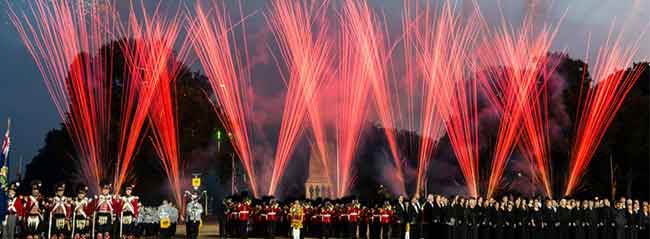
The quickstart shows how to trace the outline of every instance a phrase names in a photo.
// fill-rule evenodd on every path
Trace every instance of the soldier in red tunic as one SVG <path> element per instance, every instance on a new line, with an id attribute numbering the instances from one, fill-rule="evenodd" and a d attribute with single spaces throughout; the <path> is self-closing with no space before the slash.
<path id="1" fill-rule="evenodd" d="M 367 206 L 363 206 L 360 211 L 360 215 L 359 234 L 359 238 L 368 238 L 369 236 L 368 234 L 370 222 L 372 218 L 372 213 L 371 209 L 366 207 Z"/>
<path id="2" fill-rule="evenodd" d="M 92 202 L 93 208 L 93 233 L 97 239 L 110 239 L 111 237 L 113 223 L 116 218 L 115 211 L 117 200 L 111 193 L 112 184 L 106 182 L 102 183 L 101 194 L 95 197 Z"/>
<path id="3" fill-rule="evenodd" d="M 250 218 L 250 214 L 252 209 L 251 204 L 251 200 L 249 199 L 245 199 L 244 202 L 239 204 L 237 208 L 237 209 L 239 216 L 239 230 L 240 234 L 239 234 L 241 238 L 248 238 L 248 222 Z"/>
<path id="4" fill-rule="evenodd" d="M 267 222 L 267 226 L 266 230 L 268 238 L 274 238 L 276 229 L 277 222 L 279 221 L 281 211 L 282 211 L 277 201 L 273 200 L 268 208 L 266 208 Z"/>
<path id="5" fill-rule="evenodd" d="M 16 182 L 11 184 L 7 187 L 7 210 L 2 229 L 3 238 L 18 238 L 18 235 L 16 235 L 16 229 L 19 225 L 18 222 L 20 222 L 24 216 L 24 209 L 23 204 L 24 202 L 22 196 L 17 196 L 17 189 L 20 183 Z"/>
<path id="6" fill-rule="evenodd" d="M 391 206 L 388 201 L 386 201 L 383 208 L 379 210 L 381 211 L 380 212 L 381 220 L 380 218 L 381 228 L 381 237 L 384 238 L 390 238 L 390 228 L 393 221 L 394 213 Z"/>
<path id="7" fill-rule="evenodd" d="M 43 221 L 44 216 L 43 213 L 45 208 L 40 190 L 42 183 L 37 180 L 31 182 L 32 191 L 30 196 L 26 197 L 25 208 L 25 219 L 26 239 L 36 239 L 40 238 L 43 233 L 44 229 L 46 225 Z"/>
<path id="8" fill-rule="evenodd" d="M 48 238 L 54 239 L 52 238 L 63 239 L 67 235 L 69 235 L 68 227 L 72 214 L 72 210 L 69 198 L 65 197 L 65 183 L 60 183 L 56 185 L 55 196 L 49 199 L 46 204 L 46 207 L 49 212 L 48 219 L 49 217 L 48 226 Z"/>
<path id="9" fill-rule="evenodd" d="M 238 204 L 234 202 L 233 201 L 233 200 L 229 198 L 225 200 L 224 199 L 224 204 L 226 216 L 225 231 L 226 236 L 233 236 L 237 234 L 236 230 L 237 226 L 238 216 L 237 206 Z"/>
<path id="10" fill-rule="evenodd" d="M 332 218 L 335 213 L 334 206 L 329 202 L 327 202 L 323 208 L 322 207 L 320 212 L 321 224 L 321 228 L 322 237 L 327 238 L 329 238 L 331 233 L 332 225 Z"/>
<path id="11" fill-rule="evenodd" d="M 355 200 L 353 200 L 353 202 L 349 205 L 347 209 L 348 221 L 345 237 L 356 237 L 357 229 L 359 226 L 361 210 L 361 207 L 359 202 Z"/>
<path id="12" fill-rule="evenodd" d="M 121 238 L 133 238 L 137 237 L 138 231 L 137 232 L 136 218 L 138 217 L 139 211 L 138 202 L 139 204 L 139 197 L 132 194 L 133 192 L 134 185 L 127 185 L 125 189 L 125 194 L 117 198 L 117 210 L 119 215 L 120 223 L 119 233 Z"/>
<path id="13" fill-rule="evenodd" d="M 380 209 L 379 205 L 375 205 L 375 207 L 371 209 L 370 213 L 371 217 L 370 224 L 370 238 L 379 238 L 381 234 L 381 218 Z"/>
<path id="14" fill-rule="evenodd" d="M 252 212 L 253 218 L 251 225 L 252 223 L 252 228 L 251 232 L 254 234 L 259 234 L 263 232 L 264 231 L 263 226 L 265 229 L 266 222 L 268 217 L 266 211 L 266 207 L 268 207 L 269 206 L 265 203 L 263 204 L 258 204 L 254 206 L 253 213 Z"/>
<path id="15" fill-rule="evenodd" d="M 91 201 L 87 196 L 88 187 L 84 185 L 81 185 L 78 190 L 77 195 L 72 201 L 73 220 L 72 225 L 72 237 L 75 239 L 81 239 L 89 237 L 90 225 L 90 217 L 92 209 L 90 205 Z"/>

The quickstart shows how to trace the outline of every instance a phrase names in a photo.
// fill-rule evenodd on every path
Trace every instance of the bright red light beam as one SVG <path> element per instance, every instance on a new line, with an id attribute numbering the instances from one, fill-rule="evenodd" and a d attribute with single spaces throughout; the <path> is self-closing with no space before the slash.
<path id="1" fill-rule="evenodd" d="M 553 197 L 550 163 L 550 140 L 549 129 L 550 131 L 549 118 L 548 91 L 547 84 L 549 79 L 557 67 L 561 60 L 560 58 L 554 58 L 548 55 L 547 65 L 543 67 L 540 78 L 541 78 L 541 83 L 534 84 L 531 94 L 528 98 L 528 102 L 524 106 L 523 119 L 522 123 L 523 131 L 520 142 L 520 150 L 527 159 L 531 161 L 531 164 L 535 166 L 533 172 L 538 180 L 534 182 L 541 182 L 545 193 L 547 197 Z"/>
<path id="2" fill-rule="evenodd" d="M 386 30 L 380 27 L 380 22 L 367 4 L 367 2 L 362 1 L 355 4 L 345 4 L 345 13 L 348 13 L 346 24 L 353 24 L 365 33 L 362 40 L 368 41 L 362 44 L 362 48 L 358 49 L 357 54 L 361 54 L 361 63 L 367 67 L 368 81 L 369 79 L 376 110 L 378 114 L 379 120 L 382 124 L 389 146 L 396 170 L 397 183 L 399 188 L 399 193 L 402 194 L 406 193 L 402 167 L 402 163 L 397 142 L 396 135 L 395 121 L 393 115 L 393 107 L 391 101 L 390 88 L 387 74 L 387 70 L 390 56 L 389 47 L 386 43 Z"/>
<path id="3" fill-rule="evenodd" d="M 501 116 L 488 185 L 487 197 L 491 197 L 498 190 L 505 168 L 522 132 L 522 121 L 525 113 L 528 109 L 529 99 L 533 94 L 535 88 L 538 83 L 543 71 L 548 64 L 548 53 L 558 28 L 552 28 L 545 25 L 540 31 L 534 32 L 533 17 L 530 12 L 524 19 L 520 28 L 516 31 L 511 29 L 509 23 L 502 19 L 500 28 L 490 33 L 491 40 L 485 40 L 479 59 L 484 68 L 479 76 L 486 89 L 485 93 L 490 101 L 501 111 Z"/>
<path id="4" fill-rule="evenodd" d="M 181 25 L 180 13 L 168 18 L 161 15 L 157 8 L 153 15 L 148 14 L 143 5 L 139 11 L 132 5 L 129 12 L 128 25 L 125 33 L 134 39 L 133 41 L 122 41 L 121 46 L 128 69 L 127 76 L 124 86 L 120 121 L 121 125 L 120 132 L 117 164 L 115 168 L 114 183 L 115 190 L 119 191 L 129 176 L 128 172 L 132 161 L 143 138 L 141 134 L 145 120 L 149 113 L 151 103 L 161 82 L 166 80 L 173 71 L 168 68 L 175 60 L 173 50 L 179 36 Z M 141 19 L 136 18 L 138 14 L 142 15 Z"/>
<path id="5" fill-rule="evenodd" d="M 361 137 L 361 130 L 367 117 L 367 109 L 371 78 L 376 76 L 375 62 L 380 46 L 377 41 L 379 37 L 373 28 L 370 11 L 364 2 L 348 1 L 343 4 L 341 23 L 339 76 L 337 83 L 341 101 L 338 107 L 338 118 L 336 122 L 337 162 L 337 181 L 336 196 L 342 197 L 348 194 L 353 183 L 353 167 L 352 163 Z"/>
<path id="6" fill-rule="evenodd" d="M 254 165 L 250 143 L 250 131 L 247 123 L 249 119 L 251 106 L 249 91 L 250 87 L 250 71 L 243 64 L 243 60 L 249 59 L 246 50 L 243 55 L 239 51 L 239 46 L 234 39 L 234 35 L 231 31 L 233 25 L 222 7 L 214 6 L 215 10 L 208 15 L 198 3 L 196 9 L 196 19 L 191 26 L 190 33 L 193 37 L 193 48 L 208 77 L 210 85 L 216 98 L 217 114 L 227 131 L 232 134 L 232 143 L 246 171 L 251 190 L 254 196 L 258 196 L 258 186 L 255 174 Z M 247 43 L 244 35 L 244 41 L 242 45 L 245 49 Z"/>
<path id="7" fill-rule="evenodd" d="M 418 49 L 416 57 L 419 68 L 423 75 L 423 101 L 421 129 L 423 135 L 419 155 L 418 188 L 422 187 L 425 170 L 434 146 L 434 140 L 440 132 L 438 127 L 444 126 L 466 182 L 468 193 L 472 196 L 478 196 L 479 190 L 478 182 L 479 178 L 478 171 L 478 127 L 477 82 L 471 77 L 473 50 L 482 26 L 476 23 L 476 17 L 471 17 L 466 24 L 462 22 L 461 15 L 455 12 L 453 4 L 446 2 L 437 14 L 428 4 L 421 18 L 416 22 L 415 35 Z"/>
<path id="8" fill-rule="evenodd" d="M 81 175 L 86 184 L 94 190 L 99 189 L 99 182 L 105 175 L 103 160 L 108 156 L 107 148 L 110 113 L 112 69 L 113 54 L 110 50 L 99 52 L 100 47 L 111 39 L 114 21 L 112 12 L 102 11 L 95 7 L 87 8 L 86 1 L 48 1 L 38 0 L 31 4 L 28 12 L 17 14 L 10 8 L 10 19 L 35 62 L 60 116 L 71 138 L 81 165 Z M 97 6 L 98 2 L 91 0 L 90 6 Z"/>
<path id="9" fill-rule="evenodd" d="M 329 66 L 333 61 L 330 37 L 327 35 L 328 25 L 324 15 L 327 8 L 327 1 L 318 4 L 289 0 L 281 0 L 272 2 L 273 10 L 267 21 L 275 28 L 275 35 L 280 45 L 282 56 L 288 67 L 289 77 L 287 91 L 272 176 L 269 189 L 269 195 L 274 195 L 281 180 L 295 146 L 297 140 L 305 127 L 303 123 L 308 109 L 314 106 L 314 100 L 318 90 L 330 72 Z M 321 157 L 326 173 L 329 180 L 329 165 L 326 158 Z M 320 152 L 324 152 L 325 142 L 316 142 Z"/>
<path id="10" fill-rule="evenodd" d="M 176 80 L 179 75 L 182 64 L 182 60 L 187 56 L 188 44 L 182 44 L 181 49 L 176 57 L 169 59 L 167 63 L 160 69 L 158 88 L 155 90 L 150 107 L 149 117 L 152 130 L 152 136 L 151 140 L 155 150 L 160 160 L 162 167 L 166 174 L 177 205 L 183 205 L 181 187 L 182 167 L 180 162 L 181 154 L 179 147 L 178 122 L 177 108 L 175 90 Z M 180 207 L 181 215 L 184 215 L 184 209 Z"/>
<path id="11" fill-rule="evenodd" d="M 564 195 L 568 196 L 573 194 L 575 190 L 579 185 L 586 169 L 597 149 L 608 128 L 622 105 L 625 98 L 639 78 L 646 66 L 638 65 L 626 73 L 623 68 L 632 64 L 634 56 L 639 48 L 639 42 L 627 47 L 623 48 L 622 43 L 623 34 L 621 32 L 616 39 L 611 39 L 611 29 L 607 40 L 599 49 L 595 64 L 592 72 L 593 80 L 586 92 L 586 96 L 579 104 L 579 117 L 576 138 L 571 153 L 570 171 Z"/>

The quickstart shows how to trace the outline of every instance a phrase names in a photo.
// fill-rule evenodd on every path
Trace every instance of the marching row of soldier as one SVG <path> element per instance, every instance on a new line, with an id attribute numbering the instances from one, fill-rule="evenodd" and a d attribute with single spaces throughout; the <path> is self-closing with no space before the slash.
<path id="1" fill-rule="evenodd" d="M 229 198 L 224 201 L 226 219 L 222 226 L 227 236 L 246 238 L 250 235 L 267 237 L 282 236 L 290 236 L 294 238 L 312 237 L 325 238 L 333 237 L 346 238 L 404 238 L 408 239 L 423 238 L 472 239 L 484 238 L 529 239 L 553 238 L 564 239 L 598 239 L 627 239 L 650 238 L 650 204 L 623 198 L 613 203 L 606 199 L 581 200 L 569 199 L 554 200 L 548 199 L 530 199 L 505 197 L 498 201 L 493 199 L 453 197 L 449 198 L 439 195 L 428 195 L 423 201 L 416 196 L 408 200 L 401 195 L 395 202 L 384 201 L 371 207 L 364 206 L 356 200 L 340 201 L 296 201 L 282 206 L 278 201 L 270 200 L 253 204 L 253 200 L 247 199 L 238 202 Z"/>
<path id="2" fill-rule="evenodd" d="M 2 238 L 21 238 L 36 239 L 45 237 L 50 238 L 86 238 L 109 239 L 113 237 L 122 238 L 135 238 L 140 236 L 142 231 L 139 225 L 143 218 L 139 215 L 141 206 L 138 196 L 133 195 L 133 185 L 127 185 L 121 194 L 113 194 L 111 184 L 102 182 L 100 193 L 90 198 L 87 186 L 79 186 L 74 197 L 65 197 L 65 183 L 56 184 L 54 196 L 46 197 L 41 194 L 41 181 L 33 181 L 30 186 L 32 192 L 28 195 L 18 195 L 17 191 L 19 184 L 14 182 L 6 187 L 7 201 L 7 213 L 3 221 Z M 189 238 L 197 238 L 199 225 L 203 214 L 203 208 L 199 200 L 200 195 L 197 189 L 186 192 L 187 211 L 185 219 Z M 168 203 L 162 205 L 158 210 L 158 218 L 159 227 L 155 231 L 160 234 L 160 238 L 172 238 L 175 232 L 175 220 L 172 205 Z"/>

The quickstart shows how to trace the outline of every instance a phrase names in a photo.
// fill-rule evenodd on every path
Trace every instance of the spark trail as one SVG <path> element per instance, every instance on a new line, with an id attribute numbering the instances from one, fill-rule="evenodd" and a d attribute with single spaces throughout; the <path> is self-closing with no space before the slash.
<path id="1" fill-rule="evenodd" d="M 353 183 L 353 163 L 357 147 L 361 138 L 361 131 L 367 116 L 367 109 L 372 78 L 376 76 L 376 59 L 380 47 L 376 33 L 371 24 L 372 17 L 369 8 L 364 2 L 347 1 L 344 5 L 341 13 L 340 58 L 337 86 L 341 102 L 337 105 L 338 118 L 336 122 L 337 166 L 337 181 L 336 196 L 342 197 L 348 194 Z"/>
<path id="2" fill-rule="evenodd" d="M 250 73 L 247 67 L 243 66 L 245 60 L 249 59 L 247 50 L 242 54 L 239 50 L 239 46 L 234 39 L 234 33 L 230 30 L 234 26 L 224 9 L 214 5 L 214 11 L 209 13 L 204 11 L 198 3 L 196 9 L 196 18 L 191 26 L 190 31 L 193 36 L 193 48 L 209 79 L 209 83 L 216 98 L 215 103 L 215 111 L 227 131 L 232 134 L 232 143 L 246 171 L 251 190 L 254 196 L 259 196 L 259 191 L 255 171 L 250 142 L 251 133 L 248 126 L 249 119 L 251 114 L 250 90 Z M 247 47 L 247 42 L 244 35 L 243 47 Z"/>
<path id="3" fill-rule="evenodd" d="M 551 181 L 550 156 L 550 137 L 549 132 L 550 128 L 549 109 L 549 98 L 547 85 L 549 78 L 556 69 L 560 59 L 551 59 L 547 61 L 547 66 L 540 66 L 544 68 L 541 73 L 541 83 L 537 83 L 532 89 L 524 110 L 522 123 L 523 131 L 520 141 L 520 150 L 523 154 L 535 167 L 534 173 L 541 183 L 547 197 L 552 197 L 553 193 Z"/>
<path id="4" fill-rule="evenodd" d="M 359 38 L 361 46 L 356 53 L 361 55 L 361 62 L 366 68 L 367 79 L 369 80 L 376 110 L 378 114 L 379 120 L 382 124 L 389 146 L 396 170 L 396 175 L 399 193 L 402 194 L 406 193 L 401 160 L 396 135 L 395 120 L 393 116 L 393 108 L 390 95 L 390 83 L 387 76 L 387 66 L 390 58 L 389 51 L 389 47 L 386 43 L 386 31 L 380 27 L 380 22 L 374 14 L 366 2 L 359 2 L 344 4 L 344 13 L 347 17 L 343 24 L 350 25 L 358 30 L 363 32 L 363 36 Z"/>
<path id="5" fill-rule="evenodd" d="M 158 7 L 151 16 L 143 6 L 139 10 L 131 4 L 127 24 L 123 30 L 125 35 L 129 35 L 134 41 L 121 41 L 120 45 L 126 62 L 128 79 L 125 80 L 121 109 L 119 142 L 118 149 L 118 160 L 115 168 L 114 183 L 115 190 L 119 191 L 129 178 L 128 172 L 137 150 L 142 142 L 142 132 L 145 121 L 149 113 L 152 100 L 161 81 L 166 80 L 169 66 L 174 59 L 173 49 L 178 39 L 181 27 L 181 19 L 179 13 L 170 17 L 161 16 Z M 138 15 L 143 16 L 138 19 Z"/>
<path id="6" fill-rule="evenodd" d="M 328 26 L 325 16 L 328 4 L 326 0 L 320 4 L 308 3 L 304 1 L 281 0 L 272 2 L 273 13 L 268 17 L 268 22 L 274 27 L 276 38 L 280 44 L 282 57 L 288 66 L 288 87 L 284 107 L 272 176 L 269 189 L 269 195 L 274 195 L 281 180 L 297 141 L 303 130 L 306 113 L 314 110 L 314 103 L 317 92 L 330 72 L 329 65 L 333 63 L 332 52 L 332 44 L 327 34 Z M 329 165 L 324 154 L 326 143 L 319 134 L 315 143 L 320 152 L 326 175 L 329 180 Z M 314 131 L 321 130 L 319 126 Z"/>
<path id="7" fill-rule="evenodd" d="M 445 3 L 436 15 L 428 4 L 422 18 L 416 23 L 415 32 L 415 40 L 417 44 L 417 65 L 423 76 L 423 107 L 421 127 L 422 135 L 419 157 L 418 176 L 418 190 L 422 187 L 425 171 L 434 146 L 433 140 L 440 134 L 439 127 L 444 127 L 448 135 L 454 152 L 466 182 L 468 193 L 472 196 L 477 196 L 479 192 L 478 185 L 479 181 L 478 168 L 478 128 L 477 81 L 473 79 L 471 74 L 473 64 L 468 62 L 472 60 L 474 47 L 481 29 L 479 24 L 474 24 L 475 17 L 470 18 L 469 24 L 461 22 L 461 15 L 454 12 L 454 6 L 449 3 Z"/>
<path id="8" fill-rule="evenodd" d="M 83 3 L 87 1 L 43 1 L 39 0 L 30 5 L 29 11 L 23 12 L 19 15 L 10 8 L 10 19 L 35 62 L 66 129 L 70 136 L 80 162 L 83 181 L 94 190 L 98 190 L 100 180 L 106 175 L 104 161 L 108 154 L 107 149 L 110 112 L 113 55 L 109 50 L 100 52 L 100 47 L 111 39 L 114 24 L 114 14 L 110 11 L 102 11 L 94 7 L 97 1 L 91 1 L 90 7 Z"/>
<path id="9" fill-rule="evenodd" d="M 181 186 L 182 167 L 180 162 L 181 156 L 179 147 L 178 122 L 177 107 L 174 88 L 182 66 L 182 60 L 186 58 L 190 44 L 181 44 L 181 48 L 178 54 L 170 56 L 160 68 L 157 68 L 160 72 L 156 74 L 146 75 L 158 77 L 158 86 L 154 93 L 150 107 L 149 116 L 152 133 L 151 140 L 156 153 L 160 160 L 162 167 L 166 174 L 177 205 L 183 205 Z M 181 207 L 181 216 L 185 210 Z"/>
<path id="10" fill-rule="evenodd" d="M 492 197 L 501 183 L 502 176 L 510 157 L 522 134 L 522 123 L 525 113 L 528 109 L 529 100 L 534 91 L 543 72 L 548 63 L 548 53 L 558 28 L 545 26 L 538 31 L 534 31 L 533 18 L 530 12 L 524 19 L 519 29 L 514 31 L 504 19 L 501 20 L 501 26 L 494 31 L 490 32 L 490 39 L 484 41 L 479 58 L 483 68 L 479 77 L 485 88 L 485 95 L 500 111 L 501 115 L 488 184 L 487 196 Z"/>
<path id="11" fill-rule="evenodd" d="M 580 103 L 578 116 L 579 116 L 575 141 L 572 148 L 569 175 L 564 195 L 568 196 L 573 194 L 578 187 L 588 165 L 596 151 L 606 132 L 620 108 L 626 96 L 638 80 L 645 67 L 644 65 L 638 65 L 626 73 L 622 68 L 631 65 L 634 56 L 639 48 L 639 41 L 628 47 L 623 48 L 622 43 L 623 33 L 612 39 L 611 32 L 604 44 L 598 49 L 598 53 L 592 73 L 593 79 L 588 88 L 580 91 L 586 90 L 586 96 Z"/>

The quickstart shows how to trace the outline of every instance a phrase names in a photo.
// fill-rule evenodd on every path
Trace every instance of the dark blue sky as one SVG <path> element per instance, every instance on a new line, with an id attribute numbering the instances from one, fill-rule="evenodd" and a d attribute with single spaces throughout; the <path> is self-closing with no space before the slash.
<path id="1" fill-rule="evenodd" d="M 15 164 L 20 156 L 24 156 L 26 164 L 42 146 L 45 134 L 53 128 L 59 127 L 61 121 L 31 57 L 27 52 L 7 17 L 7 1 L 0 1 L 0 54 L 2 58 L 0 66 L 0 130 L 4 132 L 7 117 L 11 117 L 13 121 L 12 129 L 13 143 L 10 157 Z M 539 3 L 537 8 L 540 23 L 546 20 L 555 21 L 567 10 L 567 13 L 555 42 L 555 49 L 566 50 L 573 58 L 584 58 L 588 33 L 592 34 L 592 46 L 599 44 L 606 36 L 610 26 L 615 19 L 617 23 L 616 31 L 624 29 L 635 34 L 629 34 L 627 40 L 635 40 L 639 37 L 638 33 L 645 29 L 650 22 L 650 0 L 556 0 L 553 6 Z M 516 23 L 530 4 L 531 0 L 479 0 L 484 15 L 493 23 L 499 14 L 497 2 L 500 2 L 505 16 Z M 396 0 L 371 0 L 372 6 L 384 12 L 391 21 L 399 21 L 403 2 Z M 245 10 L 251 12 L 257 9 L 262 13 L 266 2 L 262 0 L 244 0 Z M 642 44 L 636 59 L 647 59 L 650 54 L 650 44 Z M 25 0 L 10 1 L 16 10 L 25 9 Z M 250 20 L 259 23 L 263 22 L 263 15 L 257 14 Z M 126 9 L 128 5 L 127 1 L 117 1 L 119 9 Z M 191 9 L 195 1 L 183 1 Z M 145 1 L 145 4 L 153 6 L 159 1 Z M 650 42 L 649 33 L 640 40 Z M 538 2 L 551 2 L 543 0 Z M 624 24 L 624 28 L 619 27 Z"/>

